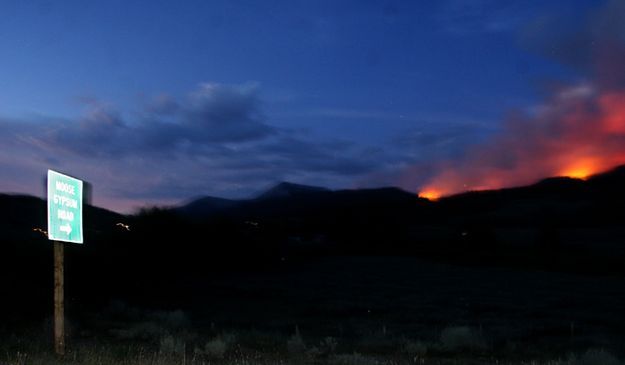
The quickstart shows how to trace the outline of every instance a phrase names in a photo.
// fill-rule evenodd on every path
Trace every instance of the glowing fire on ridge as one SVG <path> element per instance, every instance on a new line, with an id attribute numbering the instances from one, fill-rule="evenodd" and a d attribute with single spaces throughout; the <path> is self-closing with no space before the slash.
<path id="1" fill-rule="evenodd" d="M 561 176 L 585 180 L 586 179 L 591 175 L 592 175 L 591 170 L 586 167 L 580 166 L 582 167 L 579 167 L 568 170 L 561 174 Z"/>
<path id="2" fill-rule="evenodd" d="M 586 85 L 566 89 L 558 93 L 533 115 L 507 120 L 502 133 L 486 144 L 474 146 L 468 150 L 463 161 L 444 161 L 435 166 L 435 175 L 421 187 L 419 196 L 432 200 L 461 192 L 494 189 L 532 184 L 546 177 L 561 176 L 583 179 L 625 163 L 625 91 L 602 92 Z M 421 172 L 417 167 L 407 173 L 419 177 Z"/>
<path id="3" fill-rule="evenodd" d="M 441 195 L 437 190 L 431 189 L 432 190 L 427 190 L 421 191 L 418 193 L 419 197 L 427 199 L 433 201 L 438 200 L 441 196 Z"/>
<path id="4" fill-rule="evenodd" d="M 622 36 L 622 1 L 609 1 L 592 15 L 584 19 L 573 33 L 563 35 L 561 39 L 547 40 L 550 49 L 567 48 L 572 44 L 579 45 L 574 52 L 552 53 L 554 60 L 576 68 L 585 81 L 569 87 L 561 87 L 553 92 L 542 105 L 526 113 L 518 113 L 506 120 L 499 134 L 483 144 L 467 148 L 461 158 L 447 160 L 423 162 L 405 170 L 400 183 L 408 188 L 419 187 L 423 197 L 445 196 L 466 191 L 490 189 L 528 185 L 548 177 L 563 176 L 585 179 L 590 176 L 625 164 L 625 40 Z"/>
<path id="5" fill-rule="evenodd" d="M 589 158 L 585 158 L 575 162 L 560 171 L 559 176 L 569 177 L 574 178 L 585 180 L 590 176 L 599 172 L 596 166 L 600 164 L 595 159 Z"/>

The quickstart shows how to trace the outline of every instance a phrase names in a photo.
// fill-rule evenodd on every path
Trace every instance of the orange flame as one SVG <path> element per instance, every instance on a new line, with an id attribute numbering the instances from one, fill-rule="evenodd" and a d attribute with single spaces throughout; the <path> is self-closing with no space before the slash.
<path id="1" fill-rule="evenodd" d="M 601 171 L 596 167 L 601 165 L 600 160 L 592 158 L 583 158 L 567 166 L 560 171 L 558 175 L 568 177 L 580 179 L 585 180 L 590 176 Z"/>
<path id="2" fill-rule="evenodd" d="M 579 179 L 586 180 L 591 174 L 592 176 L 591 170 L 590 168 L 583 166 L 579 166 L 566 170 L 564 170 L 564 172 L 560 174 L 561 176 Z"/>
<path id="3" fill-rule="evenodd" d="M 447 161 L 436 167 L 434 177 L 422 186 L 419 196 L 434 200 L 444 196 L 471 190 L 499 189 L 504 187 L 526 185 L 551 176 L 565 176 L 582 179 L 625 163 L 625 91 L 612 91 L 603 93 L 587 86 L 566 89 L 557 94 L 533 116 L 509 120 L 505 126 L 503 132 L 489 143 L 471 148 L 467 151 L 465 159 L 460 163 Z M 416 167 L 408 175 L 421 176 L 421 171 Z"/>
<path id="4" fill-rule="evenodd" d="M 567 176 L 583 179 L 625 163 L 625 42 L 614 29 L 614 14 L 622 14 L 623 9 L 620 1 L 609 1 L 592 16 L 585 19 L 578 31 L 592 41 L 592 47 L 579 47 L 588 62 L 581 71 L 587 71 L 586 82 L 556 91 L 544 104 L 531 113 L 511 118 L 503 125 L 502 132 L 486 143 L 468 148 L 461 159 L 413 167 L 407 170 L 402 183 L 413 188 L 416 184 L 425 192 L 434 191 L 443 196 L 469 190 L 496 189 L 504 187 L 526 185 L 550 176 Z M 557 56 L 556 60 L 570 62 L 570 59 Z M 423 176 L 431 176 L 429 180 L 424 181 Z"/>
<path id="5" fill-rule="evenodd" d="M 440 192 L 434 189 L 425 189 L 427 190 L 420 191 L 417 196 L 433 201 L 438 200 L 441 196 Z"/>

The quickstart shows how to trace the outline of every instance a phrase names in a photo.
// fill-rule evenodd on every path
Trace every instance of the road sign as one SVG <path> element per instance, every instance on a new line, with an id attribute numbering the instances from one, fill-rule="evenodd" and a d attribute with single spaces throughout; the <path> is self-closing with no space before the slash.
<path id="1" fill-rule="evenodd" d="M 82 208 L 83 182 L 79 180 L 48 169 L 47 181 L 48 227 L 48 237 L 51 240 L 78 243 L 83 243 Z"/>

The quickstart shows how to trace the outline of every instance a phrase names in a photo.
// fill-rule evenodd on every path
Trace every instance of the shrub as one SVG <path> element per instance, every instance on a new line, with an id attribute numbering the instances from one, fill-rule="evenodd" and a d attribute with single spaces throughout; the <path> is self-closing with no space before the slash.
<path id="1" fill-rule="evenodd" d="M 313 358 L 318 357 L 325 357 L 330 355 L 334 353 L 338 344 L 337 340 L 332 337 L 325 337 L 319 344 L 318 346 L 314 346 L 308 349 L 306 353 L 308 356 Z"/>
<path id="2" fill-rule="evenodd" d="M 335 352 L 338 345 L 338 342 L 336 338 L 332 337 L 325 337 L 320 343 L 319 347 L 320 351 L 324 354 L 330 354 Z"/>
<path id="3" fill-rule="evenodd" d="M 227 352 L 231 349 L 236 340 L 236 336 L 234 334 L 228 333 L 216 337 L 206 342 L 202 348 L 196 348 L 194 351 L 196 355 L 205 356 L 211 358 L 223 358 Z"/>
<path id="4" fill-rule="evenodd" d="M 473 328 L 465 326 L 455 326 L 451 327 L 448 327 L 443 330 L 441 334 L 440 340 L 443 350 L 450 351 L 475 350 L 482 350 L 487 348 L 486 343 L 481 334 Z"/>
<path id="5" fill-rule="evenodd" d="M 355 352 L 356 353 L 350 354 L 346 354 L 336 355 L 332 357 L 330 363 L 334 364 L 343 365 L 378 365 L 379 361 L 372 357 L 365 356 Z"/>
<path id="6" fill-rule="evenodd" d="M 220 337 L 216 337 L 207 342 L 201 350 L 196 350 L 196 353 L 210 357 L 215 358 L 223 358 L 226 352 L 228 351 L 229 345 L 225 340 Z"/>
<path id="7" fill-rule="evenodd" d="M 159 342 L 159 352 L 163 354 L 184 354 L 186 347 L 186 343 L 170 335 L 168 335 L 161 338 Z"/>
<path id="8" fill-rule="evenodd" d="M 177 330 L 188 327 L 190 322 L 188 318 L 184 312 L 180 310 L 176 310 L 172 311 L 161 311 L 153 313 L 153 317 L 165 326 L 170 329 Z"/>
<path id="9" fill-rule="evenodd" d="M 300 328 L 296 327 L 296 330 L 294 335 L 290 337 L 287 341 L 287 349 L 289 353 L 294 354 L 301 354 L 305 352 L 306 350 L 306 346 L 300 334 L 299 329 Z"/>
<path id="10" fill-rule="evenodd" d="M 123 328 L 115 329 L 111 329 L 110 333 L 119 339 L 126 340 L 152 340 L 161 339 L 168 334 L 167 329 L 163 327 L 158 323 L 150 321 L 144 321 L 130 324 Z"/>
<path id="11" fill-rule="evenodd" d="M 621 365 L 622 363 L 615 357 L 609 353 L 602 349 L 590 349 L 579 358 L 572 361 L 572 365 Z"/>
<path id="12" fill-rule="evenodd" d="M 410 341 L 406 340 L 403 344 L 400 351 L 411 356 L 417 356 L 421 357 L 426 355 L 428 351 L 428 347 L 427 344 L 421 341 Z"/>

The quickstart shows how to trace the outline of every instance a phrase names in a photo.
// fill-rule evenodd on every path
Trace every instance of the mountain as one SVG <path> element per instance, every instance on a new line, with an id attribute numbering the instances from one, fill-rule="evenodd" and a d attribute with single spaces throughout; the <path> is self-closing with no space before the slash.
<path id="1" fill-rule="evenodd" d="M 282 182 L 259 194 L 256 198 L 239 200 L 233 200 L 207 196 L 192 201 L 180 207 L 174 208 L 174 212 L 184 217 L 194 219 L 202 219 L 219 215 L 238 216 L 238 217 L 261 214 L 268 214 L 273 211 L 280 210 L 284 207 L 289 206 L 290 208 L 299 209 L 307 205 L 306 201 L 311 200 L 316 201 L 321 197 L 331 193 L 331 190 L 321 187 Z M 286 205 L 285 201 L 290 201 Z"/>
<path id="2" fill-rule="evenodd" d="M 0 231 L 4 232 L 5 237 L 9 236 L 19 238 L 25 235 L 32 235 L 33 229 L 37 229 L 47 230 L 47 212 L 46 201 L 40 198 L 24 195 L 0 194 Z M 108 210 L 89 205 L 85 205 L 83 212 L 83 219 L 86 237 L 95 234 L 112 229 L 116 223 L 124 220 L 122 215 Z"/>
<path id="3" fill-rule="evenodd" d="M 625 192 L 623 182 L 625 182 L 625 164 L 609 171 L 599 174 L 592 176 L 588 179 L 588 185 L 593 189 L 597 190 L 601 190 L 605 193 L 613 194 L 618 195 L 623 195 Z"/>
<path id="4" fill-rule="evenodd" d="M 308 260 L 330 256 L 411 256 L 447 264 L 510 267 L 591 274 L 625 275 L 625 228 L 625 168 L 621 167 L 583 180 L 564 178 L 549 178 L 529 186 L 489 191 L 469 192 L 433 201 L 420 198 L 415 194 L 395 188 L 333 190 L 287 183 L 281 183 L 254 199 L 239 200 L 205 197 L 173 209 L 147 209 L 131 217 L 86 205 L 84 214 L 85 245 L 66 244 L 68 292 L 82 299 L 81 304 L 97 306 L 116 298 L 126 298 L 146 304 L 170 300 L 176 308 L 176 296 L 167 294 L 184 283 L 194 293 L 201 291 L 200 283 L 223 273 L 296 267 Z M 52 268 L 52 245 L 41 231 L 46 229 L 46 202 L 36 197 L 0 194 L 0 283 L 11 298 L 26 298 L 15 304 L 8 303 L 6 313 L 31 310 L 44 318 L 41 304 L 49 300 Z M 19 303 L 31 303 L 26 308 Z"/>
<path id="5" fill-rule="evenodd" d="M 286 198 L 313 193 L 325 192 L 329 192 L 331 190 L 321 187 L 311 186 L 292 183 L 286 182 L 281 182 L 260 195 L 255 199 L 260 200 L 282 198 Z"/>
<path id="6" fill-rule="evenodd" d="M 620 166 L 609 171 L 591 176 L 585 180 L 581 179 L 565 177 L 554 177 L 544 179 L 532 185 L 494 190 L 476 191 L 470 191 L 442 198 L 437 202 L 440 209 L 459 209 L 476 212 L 492 209 L 498 207 L 522 204 L 523 205 L 533 204 L 536 208 L 557 202 L 561 204 L 568 204 L 584 202 L 591 205 L 595 205 L 604 202 L 608 198 L 613 205 L 622 203 L 625 196 L 625 166 Z M 609 210 L 609 207 L 602 207 Z"/>
<path id="7" fill-rule="evenodd" d="M 547 178 L 532 185 L 495 190 L 466 192 L 432 202 L 397 188 L 335 190 L 283 182 L 271 188 L 254 199 L 242 200 L 231 200 L 209 197 L 196 200 L 176 209 L 179 214 L 199 220 L 220 215 L 244 220 L 283 219 L 312 222 L 327 221 L 358 221 L 362 222 L 383 221 L 400 221 L 408 223 L 412 220 L 419 220 L 433 224 L 455 219 L 461 221 L 493 220 L 499 222 L 504 221 L 508 224 L 531 221 L 535 224 L 549 215 L 551 220 L 556 219 L 582 223 L 595 222 L 599 219 L 616 219 L 608 213 L 614 208 L 608 205 L 620 206 L 625 193 L 625 166 L 590 177 L 586 180 L 563 177 Z"/>
<path id="8" fill-rule="evenodd" d="M 85 209 L 85 245 L 67 245 L 73 265 L 89 275 L 84 275 L 84 291 L 106 286 L 131 290 L 129 285 L 141 285 L 169 275 L 206 275 L 210 270 L 246 268 L 262 265 L 274 265 L 284 257 L 306 259 L 321 255 L 413 255 L 447 262 L 529 266 L 550 269 L 623 272 L 622 261 L 625 257 L 625 188 L 625 167 L 584 179 L 550 178 L 529 186 L 489 191 L 469 192 L 433 201 L 420 198 L 415 194 L 395 188 L 336 190 L 286 183 L 279 184 L 254 199 L 239 200 L 205 197 L 176 208 L 145 210 L 135 216 L 125 216 L 90 206 Z M 32 197 L 0 194 L 0 229 L 4 251 L 0 258 L 0 272 L 16 272 L 26 261 L 39 268 L 27 275 L 35 281 L 49 269 L 50 246 L 46 237 L 34 228 L 46 229 L 46 205 L 44 200 Z M 116 270 L 109 270 L 113 262 Z"/>
<path id="9" fill-rule="evenodd" d="M 348 219 L 352 216 L 376 216 L 394 211 L 393 215 L 401 214 L 401 210 L 413 208 L 415 204 L 428 204 L 427 200 L 419 198 L 414 194 L 395 188 L 358 189 L 333 191 L 325 188 L 282 182 L 264 192 L 254 199 L 240 200 L 232 200 L 210 197 L 201 198 L 173 210 L 177 213 L 189 218 L 200 219 L 223 215 L 248 219 L 279 218 L 319 220 L 320 219 Z"/>
<path id="10" fill-rule="evenodd" d="M 192 201 L 182 206 L 173 209 L 180 215 L 191 218 L 200 217 L 204 217 L 216 214 L 239 205 L 240 201 L 208 196 L 206 196 Z"/>
<path id="11" fill-rule="evenodd" d="M 469 200 L 477 198 L 484 199 L 495 196 L 500 198 L 515 199 L 546 197 L 554 198 L 557 197 L 580 197 L 588 195 L 603 194 L 608 194 L 614 196 L 622 195 L 625 191 L 623 188 L 625 181 L 625 164 L 608 171 L 593 175 L 586 179 L 582 179 L 566 177 L 554 177 L 546 178 L 534 184 L 526 186 L 506 188 L 494 190 L 474 191 L 465 192 L 440 199 L 442 201 L 460 201 Z"/>

